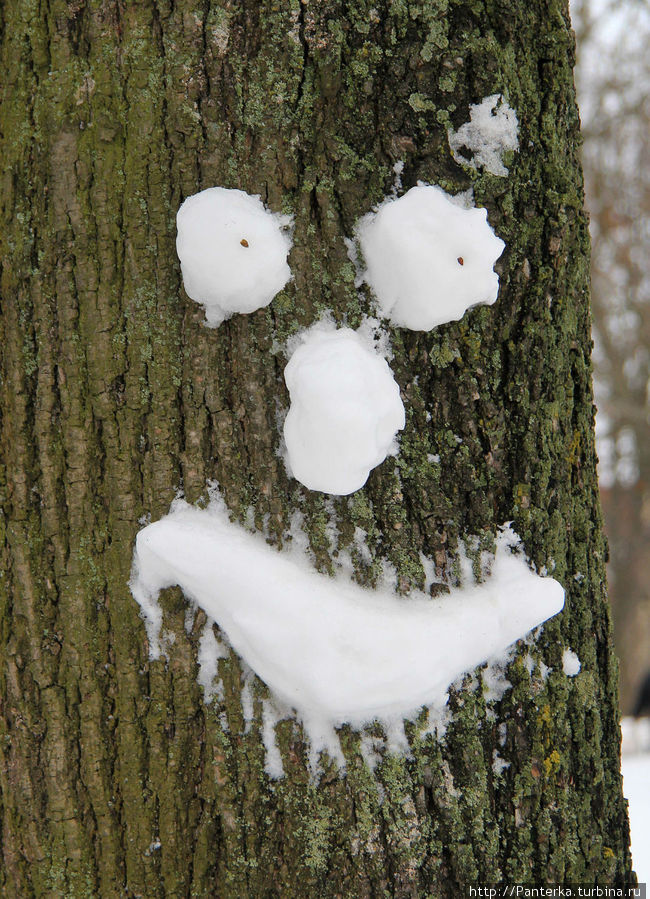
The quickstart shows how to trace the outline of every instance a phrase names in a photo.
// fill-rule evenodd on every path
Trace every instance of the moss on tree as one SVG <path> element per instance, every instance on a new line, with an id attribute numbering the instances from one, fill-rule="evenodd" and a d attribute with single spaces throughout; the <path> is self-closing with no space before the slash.
<path id="1" fill-rule="evenodd" d="M 2 715 L 0 719 L 3 885 L 6 896 L 454 896 L 470 880 L 631 882 L 627 821 L 620 780 L 617 681 L 604 583 L 605 548 L 595 482 L 588 292 L 588 230 L 582 206 L 578 121 L 572 81 L 573 40 L 564 3 L 442 2 L 139 2 L 27 1 L 2 7 L 1 346 Z M 133 542 L 142 515 L 162 516 L 180 486 L 191 503 L 205 495 L 207 481 L 217 480 L 232 511 L 243 521 L 249 509 L 275 542 L 286 540 L 292 510 L 301 508 L 317 566 L 331 571 L 333 554 L 351 545 L 355 527 L 364 528 L 374 555 L 394 563 L 402 590 L 421 584 L 420 549 L 449 572 L 464 535 L 490 540 L 497 525 L 512 519 L 532 558 L 567 587 L 566 610 L 514 656 L 506 674 L 512 686 L 498 703 L 486 701 L 480 674 L 469 675 L 451 691 L 452 722 L 443 741 L 410 726 L 411 758 L 386 757 L 372 776 L 359 755 L 358 734 L 342 729 L 347 776 L 328 763 L 318 787 L 309 780 L 302 734 L 291 720 L 277 726 L 286 778 L 269 784 L 259 733 L 263 685 L 256 686 L 255 719 L 247 731 L 241 709 L 242 672 L 235 657 L 220 663 L 225 699 L 206 708 L 196 681 L 200 616 L 187 634 L 179 591 L 165 596 L 166 627 L 177 637 L 167 661 L 149 662 L 143 624 L 127 587 Z M 344 241 L 358 218 L 389 192 L 400 159 L 405 189 L 424 179 L 455 193 L 470 187 L 508 247 L 500 262 L 500 300 L 430 334 L 393 332 L 393 368 L 409 409 L 400 454 L 374 471 L 362 492 L 328 502 L 287 479 L 278 451 L 277 405 L 286 406 L 283 341 L 326 311 L 355 327 L 370 299 L 357 293 Z M 294 214 L 293 280 L 269 307 L 208 330 L 201 309 L 184 295 L 174 246 L 176 210 L 185 196 L 215 184 L 259 193 L 272 209 Z M 467 119 L 469 104 L 502 92 L 520 119 L 520 152 L 507 159 L 508 179 L 457 166 L 445 135 Z M 570 645 L 583 667 L 571 680 L 562 675 L 561 653 Z M 373 584 L 379 569 L 356 556 L 358 579 Z M 331 546 L 331 518 L 338 526 L 338 546 Z"/>

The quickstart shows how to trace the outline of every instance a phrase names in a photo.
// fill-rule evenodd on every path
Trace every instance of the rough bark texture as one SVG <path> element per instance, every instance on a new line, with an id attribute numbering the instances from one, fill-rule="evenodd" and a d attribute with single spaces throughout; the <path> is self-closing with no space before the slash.
<path id="1" fill-rule="evenodd" d="M 2 838 L 4 895 L 12 897 L 458 896 L 461 884 L 482 880 L 631 882 L 627 821 L 620 780 L 617 681 L 604 583 L 605 550 L 595 481 L 589 351 L 588 258 L 572 74 L 573 44 L 565 3 L 488 0 L 256 2 L 23 0 L 2 5 L 2 311 L 2 579 Z M 491 710 L 476 675 L 450 693 L 454 717 L 443 740 L 412 738 L 412 759 L 388 757 L 372 776 L 358 754 L 358 734 L 343 732 L 347 775 L 328 765 L 319 785 L 309 780 L 299 728 L 288 720 L 277 727 L 287 778 L 269 784 L 259 734 L 259 682 L 253 727 L 243 726 L 239 662 L 220 662 L 226 690 L 223 705 L 204 706 L 195 675 L 200 615 L 188 635 L 180 591 L 166 592 L 166 626 L 177 634 L 169 659 L 150 664 L 143 623 L 127 586 L 133 543 L 142 515 L 164 515 L 180 485 L 193 503 L 215 478 L 236 517 L 252 506 L 257 526 L 282 543 L 292 510 L 302 508 L 317 565 L 327 571 L 333 553 L 350 545 L 356 525 L 366 530 L 377 557 L 394 562 L 403 592 L 422 582 L 421 549 L 447 571 L 462 535 L 483 535 L 511 518 L 536 564 L 546 565 L 567 589 L 566 611 L 546 626 L 536 647 L 522 647 L 507 670 L 512 687 Z M 400 454 L 375 470 L 362 492 L 330 502 L 287 478 L 278 454 L 277 406 L 285 407 L 283 340 L 327 311 L 355 327 L 367 306 L 357 293 L 343 240 L 357 219 L 390 190 L 400 158 L 407 188 L 422 179 L 454 192 L 471 186 L 506 245 L 499 302 L 429 334 L 393 330 L 394 368 L 408 411 Z M 183 291 L 174 247 L 176 210 L 185 196 L 215 184 L 260 193 L 273 210 L 294 213 L 293 280 L 269 307 L 210 330 Z M 453 163 L 445 130 L 468 119 L 468 104 L 503 91 L 520 118 L 520 146 L 507 179 L 471 173 Z M 570 645 L 583 666 L 575 679 L 562 674 L 562 651 Z M 528 652 L 551 668 L 547 677 L 523 663 Z M 358 560 L 360 579 L 371 584 L 377 571 Z M 494 750 L 511 765 L 495 774 Z M 330 546 L 332 517 L 338 528 L 338 547 Z"/>

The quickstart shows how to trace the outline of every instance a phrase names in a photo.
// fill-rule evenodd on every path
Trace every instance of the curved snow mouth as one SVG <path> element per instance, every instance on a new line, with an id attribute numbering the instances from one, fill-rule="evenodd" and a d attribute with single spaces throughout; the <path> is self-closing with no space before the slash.
<path id="1" fill-rule="evenodd" d="M 513 533 L 506 529 L 499 538 L 490 576 L 485 582 L 452 589 L 450 594 L 436 599 L 417 592 L 406 598 L 385 590 L 370 591 L 345 578 L 331 578 L 316 572 L 304 557 L 270 548 L 264 539 L 231 522 L 223 504 L 213 502 L 207 509 L 197 509 L 177 500 L 168 516 L 142 529 L 137 536 L 131 589 L 145 619 L 152 658 L 160 656 L 162 613 L 156 598 L 162 588 L 177 585 L 221 627 L 233 649 L 283 703 L 295 709 L 303 723 L 322 743 L 323 733 L 345 723 L 359 728 L 375 720 L 390 722 L 410 716 L 426 704 L 443 704 L 447 687 L 459 676 L 496 655 L 562 609 L 565 593 L 557 581 L 534 574 L 523 556 L 512 553 Z"/>

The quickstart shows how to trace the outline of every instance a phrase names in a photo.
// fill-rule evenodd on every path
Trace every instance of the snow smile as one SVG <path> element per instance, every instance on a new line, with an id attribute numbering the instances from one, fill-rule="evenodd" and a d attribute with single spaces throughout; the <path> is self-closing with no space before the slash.
<path id="1" fill-rule="evenodd" d="M 410 716 L 425 704 L 444 702 L 444 693 L 455 678 L 503 650 L 563 608 L 564 590 L 555 580 L 535 575 L 522 555 L 515 555 L 511 548 L 517 537 L 507 529 L 499 537 L 491 575 L 485 582 L 453 589 L 450 595 L 435 599 L 416 592 L 405 598 L 384 590 L 370 591 L 345 578 L 331 578 L 314 571 L 306 558 L 273 549 L 260 537 L 231 522 L 224 506 L 214 502 L 203 511 L 178 500 L 169 515 L 141 530 L 137 537 L 131 588 L 146 621 L 152 658 L 159 657 L 162 613 L 156 597 L 162 588 L 177 585 L 222 628 L 233 648 L 281 700 L 296 709 L 308 729 L 312 725 L 320 731 L 345 723 L 360 727 L 374 720 Z"/>

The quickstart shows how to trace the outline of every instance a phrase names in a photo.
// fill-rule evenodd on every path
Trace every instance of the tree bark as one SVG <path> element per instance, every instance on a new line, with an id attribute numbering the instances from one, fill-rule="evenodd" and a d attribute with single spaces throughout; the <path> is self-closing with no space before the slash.
<path id="1" fill-rule="evenodd" d="M 457 896 L 474 881 L 631 883 L 628 828 L 620 774 L 617 680 L 604 578 L 605 552 L 595 478 L 588 289 L 589 247 L 578 156 L 579 128 L 572 78 L 573 40 L 565 4 L 459 0 L 420 2 L 258 2 L 26 0 L 0 7 L 2 43 L 2 385 L 2 717 L 1 809 L 4 895 L 19 897 Z M 326 572 L 362 526 L 377 557 L 395 565 L 402 593 L 423 583 L 420 550 L 436 559 L 440 575 L 449 571 L 464 536 L 489 534 L 510 519 L 532 557 L 566 587 L 566 607 L 531 646 L 522 644 L 506 670 L 511 686 L 499 701 L 488 701 L 479 671 L 450 691 L 451 722 L 443 739 L 411 737 L 411 758 L 387 756 L 372 775 L 358 752 L 359 735 L 344 728 L 345 776 L 330 764 L 318 783 L 309 778 L 300 727 L 286 720 L 277 729 L 286 777 L 268 781 L 260 735 L 262 684 L 256 683 L 253 726 L 246 727 L 241 706 L 242 670 L 234 654 L 220 664 L 225 699 L 205 706 L 196 677 L 201 614 L 185 632 L 185 601 L 177 589 L 164 594 L 165 625 L 177 638 L 166 659 L 149 662 L 144 626 L 128 586 L 134 538 L 145 515 L 159 519 L 181 487 L 190 503 L 204 496 L 208 480 L 217 480 L 231 512 L 242 521 L 252 507 L 256 527 L 282 544 L 294 509 L 302 509 L 317 566 Z M 399 454 L 374 470 L 361 492 L 331 500 L 288 479 L 278 452 L 277 403 L 286 408 L 284 340 L 326 312 L 355 328 L 369 304 L 357 290 L 344 242 L 359 217 L 390 192 L 398 160 L 404 160 L 404 190 L 422 179 L 454 193 L 471 187 L 505 245 L 498 302 L 428 334 L 392 329 L 393 367 L 408 411 Z M 242 189 L 295 216 L 292 281 L 269 307 L 209 329 L 183 290 L 174 244 L 176 211 L 185 197 L 213 184 Z M 469 103 L 503 92 L 520 119 L 520 146 L 506 179 L 462 168 L 453 161 L 445 132 L 467 120 Z M 569 646 L 582 660 L 577 677 L 564 676 L 561 654 Z M 358 577 L 372 585 L 376 570 L 357 561 Z M 510 766 L 493 766 L 496 751 Z"/>

